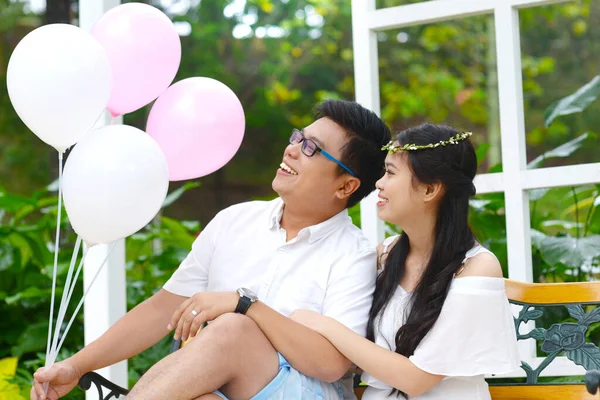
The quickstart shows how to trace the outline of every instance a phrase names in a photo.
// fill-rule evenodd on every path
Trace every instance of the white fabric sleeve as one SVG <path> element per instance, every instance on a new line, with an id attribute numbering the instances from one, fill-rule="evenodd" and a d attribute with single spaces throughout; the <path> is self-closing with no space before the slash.
<path id="1" fill-rule="evenodd" d="M 336 320 L 360 335 L 365 336 L 369 313 L 371 306 L 377 273 L 376 264 L 376 252 L 374 249 L 365 252 L 350 260 L 343 258 L 349 262 L 339 262 L 331 275 L 323 304 L 323 314 Z"/>
<path id="2" fill-rule="evenodd" d="M 167 291 L 180 296 L 190 297 L 196 293 L 207 291 L 208 281 L 211 259 L 219 237 L 223 230 L 227 225 L 224 220 L 227 218 L 227 209 L 217 214 L 201 232 L 192 245 L 191 251 L 163 287 Z"/>
<path id="3" fill-rule="evenodd" d="M 400 235 L 394 235 L 384 239 L 383 243 L 382 241 L 383 249 L 383 253 L 385 253 L 387 252 L 389 247 L 393 242 L 393 241 L 397 239 Z"/>
<path id="4" fill-rule="evenodd" d="M 438 375 L 467 377 L 485 374 L 500 374 L 509 372 L 519 368 L 520 362 L 517 347 L 517 341 L 513 317 L 504 287 L 504 280 L 500 278 L 478 277 L 455 278 L 438 319 L 433 327 L 421 342 L 410 359 L 415 366 L 429 373 Z"/>

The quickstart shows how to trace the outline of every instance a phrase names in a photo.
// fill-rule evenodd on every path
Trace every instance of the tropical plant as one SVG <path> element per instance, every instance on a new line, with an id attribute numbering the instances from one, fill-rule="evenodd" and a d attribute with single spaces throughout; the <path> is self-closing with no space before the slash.
<path id="1" fill-rule="evenodd" d="M 3 317 L 0 321 L 0 360 L 5 359 L 0 364 L 0 385 L 16 384 L 27 399 L 33 371 L 44 365 L 53 267 L 53 250 L 56 225 L 57 199 L 54 184 L 29 198 L 12 194 L 0 189 L 0 313 Z M 147 298 L 158 290 L 186 255 L 200 228 L 199 223 L 182 221 L 166 217 L 158 217 L 142 231 L 127 239 L 127 300 L 130 308 Z M 62 232 L 57 275 L 57 298 L 61 297 L 75 238 L 65 215 L 60 223 Z M 166 354 L 166 341 L 130 360 L 130 372 L 135 381 L 149 366 Z M 83 315 L 79 314 L 68 334 L 59 357 L 64 359 L 83 346 Z M 187 191 L 200 185 L 195 182 L 191 182 L 170 193 L 162 207 L 168 207 Z M 72 298 L 79 299 L 83 295 L 81 277 Z M 15 365 L 18 359 L 18 367 L 15 372 L 3 373 L 3 365 L 7 368 Z M 72 315 L 77 302 L 72 301 L 66 315 Z M 73 391 L 69 398 L 81 398 L 81 391 Z M 13 391 L 16 386 L 5 386 Z"/>

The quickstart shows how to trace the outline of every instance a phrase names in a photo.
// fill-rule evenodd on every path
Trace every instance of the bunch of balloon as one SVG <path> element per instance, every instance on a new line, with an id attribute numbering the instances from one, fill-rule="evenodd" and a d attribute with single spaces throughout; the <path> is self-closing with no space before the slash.
<path id="1" fill-rule="evenodd" d="M 10 99 L 17 114 L 34 134 L 58 151 L 59 168 L 58 205 L 47 349 L 45 367 L 49 368 L 55 361 L 61 346 L 91 286 L 87 287 L 74 313 L 60 336 L 66 312 L 85 258 L 85 251 L 75 271 L 82 240 L 90 247 L 110 243 L 130 235 L 147 225 L 159 211 L 167 194 L 169 182 L 166 158 L 158 143 L 143 131 L 127 125 L 110 125 L 95 129 L 97 123 L 107 110 L 114 116 L 134 111 L 153 101 L 169 87 L 176 75 L 181 57 L 181 46 L 178 34 L 170 19 L 156 8 L 143 4 L 125 4 L 108 11 L 96 24 L 91 33 L 69 24 L 51 24 L 34 29 L 18 43 L 10 58 L 7 73 L 7 86 Z M 78 236 L 72 256 L 55 322 L 55 298 L 63 197 L 70 223 Z M 63 169 L 63 154 L 73 146 L 69 154 Z"/>
<path id="2" fill-rule="evenodd" d="M 9 96 L 18 115 L 33 133 L 58 151 L 59 165 L 58 210 L 46 361 L 46 368 L 52 366 L 67 334 L 88 292 L 104 263 L 100 266 L 60 337 L 66 311 L 85 258 L 85 250 L 76 270 L 77 258 L 83 241 L 86 249 L 127 237 L 146 226 L 159 212 L 167 194 L 169 182 L 202 177 L 215 171 L 230 161 L 240 147 L 244 135 L 245 117 L 241 103 L 233 91 L 221 82 L 203 76 L 184 79 L 170 86 L 176 76 L 181 59 L 181 44 L 176 30 L 170 19 L 158 9 L 142 3 L 126 3 L 113 8 L 104 14 L 89 33 L 75 26 L 64 24 L 47 25 L 36 29 L 23 38 L 11 55 L 6 76 Z M 63 198 L 66 211 L 73 229 L 78 235 L 68 271 L 54 330 L 53 325 L 62 204 Z M 134 111 L 153 102 L 145 132 L 127 125 L 111 125 L 93 128 L 107 110 L 114 118 Z M 63 153 L 73 146 L 63 169 Z"/>

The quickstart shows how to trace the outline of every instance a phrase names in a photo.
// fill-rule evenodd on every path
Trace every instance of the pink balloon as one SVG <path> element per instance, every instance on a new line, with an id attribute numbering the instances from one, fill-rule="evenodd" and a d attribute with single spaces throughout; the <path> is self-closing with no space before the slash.
<path id="1" fill-rule="evenodd" d="M 196 77 L 182 80 L 173 85 L 157 99 L 150 112 L 146 132 L 155 139 L 163 150 L 167 159 L 170 181 L 176 181 L 197 178 L 212 173 L 230 161 L 240 147 L 244 135 L 245 123 L 244 111 L 239 100 L 233 91 L 221 82 L 208 78 Z"/>
<path id="2" fill-rule="evenodd" d="M 114 117 L 137 110 L 155 99 L 169 87 L 177 72 L 181 58 L 181 43 L 175 27 L 169 18 L 157 8 L 141 3 L 127 3 L 110 9 L 93 27 L 91 33 L 103 46 L 110 62 L 112 73 L 112 88 L 111 95 L 107 108 Z"/>

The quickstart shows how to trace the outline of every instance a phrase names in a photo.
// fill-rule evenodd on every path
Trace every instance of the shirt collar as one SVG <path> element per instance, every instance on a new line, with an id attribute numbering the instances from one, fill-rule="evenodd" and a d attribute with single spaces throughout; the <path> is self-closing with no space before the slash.
<path id="1" fill-rule="evenodd" d="M 284 205 L 283 200 L 279 197 L 272 201 L 272 205 L 271 209 L 269 213 L 268 225 L 268 229 L 281 229 L 280 222 L 282 217 Z"/>
<path id="2" fill-rule="evenodd" d="M 303 229 L 299 232 L 299 236 L 301 236 L 303 232 L 308 231 L 309 239 L 309 243 L 311 244 L 319 240 L 338 228 L 350 221 L 348 210 L 345 209 L 327 220 L 315 225 L 313 225 Z M 283 214 L 284 204 L 280 197 L 273 201 L 273 205 L 269 214 L 268 227 L 270 230 L 275 229 L 281 229 L 280 222 Z"/>

